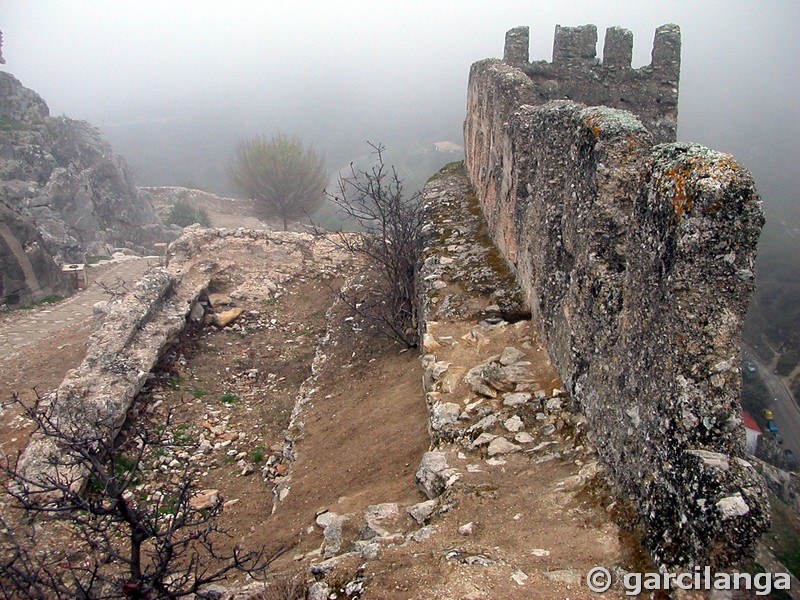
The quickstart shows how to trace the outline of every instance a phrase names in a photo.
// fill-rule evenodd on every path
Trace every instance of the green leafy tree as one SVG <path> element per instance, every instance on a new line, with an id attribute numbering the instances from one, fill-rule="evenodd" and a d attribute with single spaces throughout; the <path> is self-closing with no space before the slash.
<path id="1" fill-rule="evenodd" d="M 310 148 L 305 150 L 300 139 L 280 134 L 270 139 L 258 136 L 239 142 L 233 162 L 228 167 L 228 177 L 235 188 L 247 197 L 260 201 L 262 217 L 282 219 L 285 231 L 289 221 L 313 214 L 323 204 L 326 179 L 322 157 Z"/>

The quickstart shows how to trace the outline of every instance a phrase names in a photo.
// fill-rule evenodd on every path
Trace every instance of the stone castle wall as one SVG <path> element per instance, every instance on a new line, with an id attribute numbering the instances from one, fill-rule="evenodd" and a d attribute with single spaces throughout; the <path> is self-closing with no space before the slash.
<path id="1" fill-rule="evenodd" d="M 740 404 L 740 332 L 754 286 L 753 263 L 764 215 L 751 176 L 729 156 L 692 144 L 653 144 L 674 137 L 674 126 L 664 127 L 676 113 L 666 102 L 649 102 L 660 97 L 660 83 L 648 78 L 637 90 L 647 101 L 631 107 L 643 117 L 608 107 L 590 107 L 568 100 L 541 99 L 541 84 L 529 76 L 519 40 L 525 37 L 511 30 L 506 50 L 506 62 L 486 59 L 471 66 L 465 134 L 467 171 L 477 190 L 493 239 L 518 277 L 560 375 L 591 425 L 594 441 L 622 490 L 634 498 L 647 535 L 645 541 L 659 565 L 728 565 L 746 553 L 769 522 L 769 510 L 763 480 L 744 458 L 744 436 Z M 588 60 L 593 28 L 557 29 L 555 63 L 594 73 L 603 68 Z M 663 59 L 676 66 L 674 25 L 659 28 L 665 47 L 654 49 L 654 66 Z M 606 62 L 629 70 L 627 54 L 606 43 Z M 606 82 L 610 96 L 621 95 L 609 72 Z M 626 43 L 627 37 L 615 29 L 611 36 Z M 635 97 L 626 78 L 625 97 Z"/>

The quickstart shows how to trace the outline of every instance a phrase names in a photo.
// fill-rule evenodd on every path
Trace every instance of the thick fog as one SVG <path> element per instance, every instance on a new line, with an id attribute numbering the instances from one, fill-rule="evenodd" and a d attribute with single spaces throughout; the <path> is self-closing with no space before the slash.
<path id="1" fill-rule="evenodd" d="M 242 136 L 280 131 L 296 134 L 325 153 L 332 172 L 368 151 L 365 141 L 383 142 L 413 176 L 451 158 L 430 156 L 433 141 L 449 140 L 460 143 L 469 65 L 477 59 L 502 56 L 505 30 L 518 25 L 531 26 L 531 60 L 551 59 L 554 25 L 597 24 L 601 46 L 605 27 L 616 24 L 634 31 L 636 67 L 649 63 L 654 29 L 671 21 L 681 26 L 683 45 L 678 137 L 732 153 L 754 172 L 770 209 L 791 204 L 787 216 L 799 211 L 797 202 L 800 125 L 800 43 L 796 34 L 800 5 L 797 1 L 548 2 L 463 0 L 382 2 L 342 1 L 209 1 L 5 0 L 0 25 L 4 35 L 5 69 L 46 98 L 53 114 L 85 119 L 102 128 L 118 152 L 129 160 L 140 184 L 192 184 L 227 192 L 223 166 Z"/>

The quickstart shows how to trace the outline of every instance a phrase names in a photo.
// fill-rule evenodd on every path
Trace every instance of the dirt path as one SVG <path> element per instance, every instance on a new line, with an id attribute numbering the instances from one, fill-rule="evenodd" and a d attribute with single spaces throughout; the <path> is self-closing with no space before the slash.
<path id="1" fill-rule="evenodd" d="M 107 299 L 108 295 L 98 283 L 102 283 L 113 287 L 118 280 L 124 281 L 128 286 L 137 280 L 147 267 L 159 261 L 155 258 L 130 257 L 104 271 L 95 281 L 91 281 L 87 288 L 54 305 L 44 305 L 29 311 L 18 311 L 5 315 L 2 321 L 0 331 L 0 356 L 4 359 L 14 356 L 23 347 L 55 334 L 66 327 L 77 324 L 91 318 L 93 305 L 99 301 Z"/>
<path id="2" fill-rule="evenodd" d="M 28 310 L 19 310 L 3 315 L 0 324 L 0 421 L 0 451 L 13 455 L 23 447 L 27 440 L 28 422 L 20 417 L 18 410 L 10 404 L 11 395 L 16 392 L 26 403 L 34 400 L 36 392 L 45 393 L 57 387 L 69 370 L 79 366 L 85 354 L 85 344 L 91 329 L 93 304 L 109 297 L 97 281 L 113 286 L 121 279 L 129 287 L 155 259 L 132 258 L 111 264 L 85 289 L 54 305 L 45 305 Z"/>

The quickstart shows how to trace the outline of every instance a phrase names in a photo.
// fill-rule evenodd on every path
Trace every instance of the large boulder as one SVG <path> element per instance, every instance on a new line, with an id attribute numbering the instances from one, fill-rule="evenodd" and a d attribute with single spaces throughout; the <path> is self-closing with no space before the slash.
<path id="1" fill-rule="evenodd" d="M 4 205 L 0 203 L 0 306 L 12 306 L 34 302 L 48 295 L 61 295 L 67 293 L 66 284 L 59 267 L 46 250 L 41 236 L 33 225 L 21 218 Z"/>

